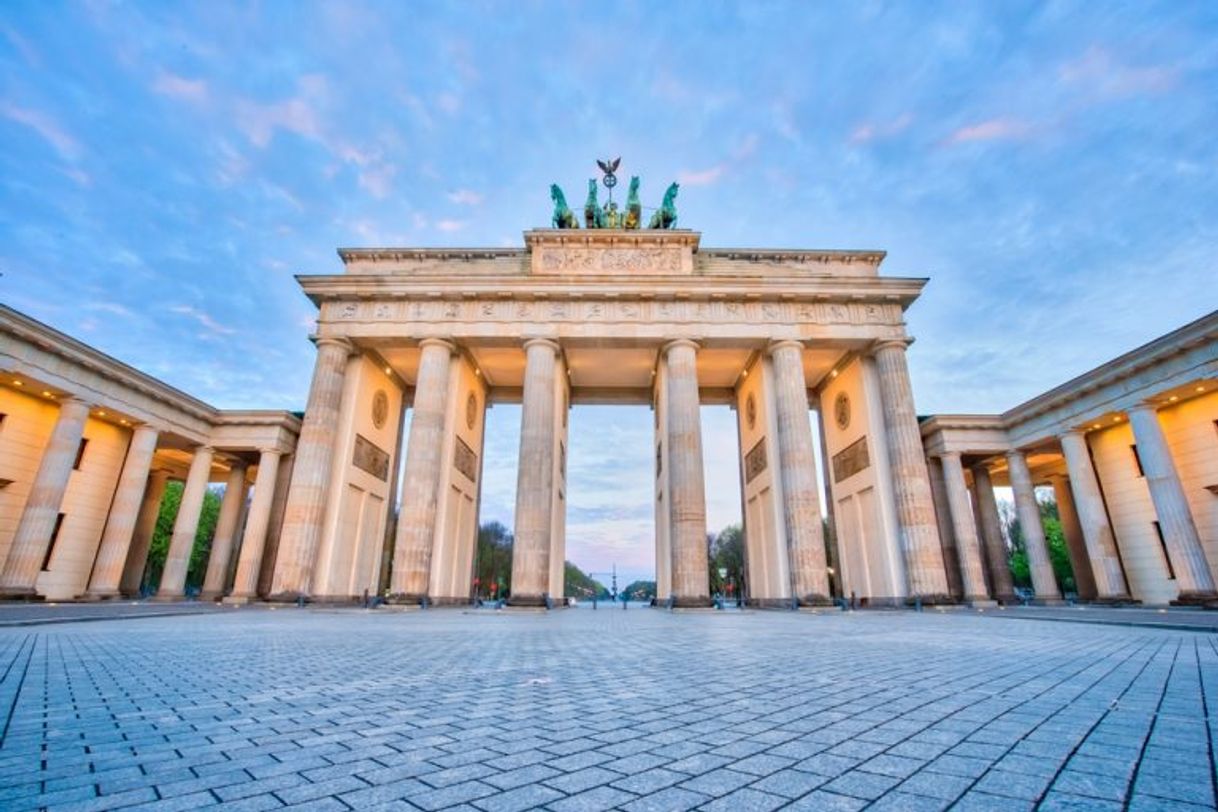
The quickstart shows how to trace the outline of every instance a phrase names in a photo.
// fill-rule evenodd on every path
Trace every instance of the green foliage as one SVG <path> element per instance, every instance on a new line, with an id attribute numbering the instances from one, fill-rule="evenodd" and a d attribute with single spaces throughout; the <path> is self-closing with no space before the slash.
<path id="1" fill-rule="evenodd" d="M 1056 502 L 1038 500 L 1042 526 L 1049 552 L 1050 562 L 1059 588 L 1064 592 L 1076 592 L 1077 588 L 1071 565 L 1067 546 Z M 1026 540 L 1013 505 L 1004 502 L 1000 504 L 1000 515 L 1010 546 L 1009 562 L 1015 586 L 1031 588 L 1032 584 L 1026 546 Z"/>
<path id="2" fill-rule="evenodd" d="M 649 601 L 655 598 L 656 594 L 656 585 L 655 581 L 640 580 L 632 582 L 623 589 L 621 594 L 627 596 L 632 601 Z"/>
<path id="3" fill-rule="evenodd" d="M 161 503 L 144 573 L 142 584 L 146 590 L 153 591 L 159 586 L 172 537 L 174 523 L 178 514 L 184 486 L 181 481 L 172 481 L 167 484 Z M 187 592 L 201 588 L 206 572 L 207 563 L 219 513 L 221 499 L 218 491 L 209 488 L 205 493 L 186 578 Z"/>
<path id="4" fill-rule="evenodd" d="M 565 564 L 564 591 L 566 596 L 581 599 L 590 599 L 595 596 L 598 600 L 611 600 L 610 592 L 605 586 L 585 573 L 577 566 L 567 560 Z"/>
<path id="5" fill-rule="evenodd" d="M 726 527 L 716 536 L 708 536 L 708 557 L 711 594 L 727 594 L 726 587 L 729 582 L 733 585 L 732 595 L 739 595 L 744 586 L 744 537 L 741 525 L 735 524 Z M 727 569 L 726 579 L 719 574 L 721 569 Z"/>
<path id="6" fill-rule="evenodd" d="M 475 576 L 477 580 L 477 594 L 482 597 L 506 597 L 510 592 L 512 550 L 514 541 L 513 533 L 499 521 L 493 521 L 480 525 L 475 560 Z"/>

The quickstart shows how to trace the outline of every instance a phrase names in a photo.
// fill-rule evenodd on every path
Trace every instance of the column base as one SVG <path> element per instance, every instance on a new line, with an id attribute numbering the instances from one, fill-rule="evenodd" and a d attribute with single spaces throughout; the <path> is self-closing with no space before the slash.
<path id="1" fill-rule="evenodd" d="M 1170 605 L 1175 606 L 1179 606 L 1196 607 L 1218 609 L 1218 592 L 1214 591 L 1182 591 L 1175 600 L 1170 601 Z"/>
<path id="2" fill-rule="evenodd" d="M 109 591 L 87 592 L 76 597 L 76 600 L 82 602 L 101 602 L 119 600 L 123 600 L 124 596 L 117 590 Z"/>
<path id="3" fill-rule="evenodd" d="M 923 607 L 930 606 L 938 606 L 955 605 L 959 603 L 955 598 L 948 594 L 942 593 L 909 596 L 904 599 L 905 606 L 916 606 L 919 602 Z"/>
<path id="4" fill-rule="evenodd" d="M 225 605 L 242 606 L 257 600 L 257 597 L 252 595 L 232 595 L 224 597 L 220 602 Z"/>
<path id="5" fill-rule="evenodd" d="M 395 606 L 410 605 L 423 605 L 427 599 L 426 595 L 403 593 L 396 593 L 386 596 L 385 603 Z"/>
<path id="6" fill-rule="evenodd" d="M 514 594 L 506 600 L 509 607 L 524 607 L 535 608 L 539 607 L 543 608 L 547 608 L 547 599 L 545 595 L 520 595 Z"/>
<path id="7" fill-rule="evenodd" d="M 1017 595 L 1011 593 L 1009 594 L 1002 594 L 995 596 L 996 601 L 1003 606 L 1011 606 L 1018 605 L 1020 601 Z"/>
<path id="8" fill-rule="evenodd" d="M 176 594 L 165 594 L 157 593 L 148 599 L 150 602 L 159 603 L 185 602 L 187 599 L 184 593 Z"/>
<path id="9" fill-rule="evenodd" d="M 711 597 L 708 595 L 703 596 L 672 596 L 672 607 L 677 609 L 688 608 L 708 608 L 713 606 Z M 787 607 L 790 608 L 790 599 L 785 601 Z"/>
<path id="10" fill-rule="evenodd" d="M 831 607 L 835 605 L 834 600 L 830 597 L 818 594 L 813 594 L 798 598 L 798 605 L 801 607 Z"/>
<path id="11" fill-rule="evenodd" d="M 1060 597 L 1035 597 L 1029 601 L 1029 605 L 1035 606 L 1052 607 L 1062 606 L 1066 605 L 1066 601 Z"/>
<path id="12" fill-rule="evenodd" d="M 1085 601 L 1088 605 L 1105 606 L 1122 606 L 1127 605 L 1131 606 L 1138 605 L 1142 602 L 1135 599 L 1130 595 L 1126 594 L 1120 595 L 1103 596 L 1092 598 Z"/>
<path id="13" fill-rule="evenodd" d="M 274 603 L 291 604 L 300 603 L 309 603 L 309 596 L 300 592 L 290 591 L 286 591 L 270 595 L 266 599 L 267 602 Z"/>
<path id="14" fill-rule="evenodd" d="M 996 601 L 984 596 L 965 596 L 963 602 L 969 607 L 977 609 L 995 608 L 999 605 Z"/>
<path id="15" fill-rule="evenodd" d="M 32 587 L 12 587 L 8 588 L 0 588 L 0 601 L 31 602 L 45 602 L 45 596 L 41 595 Z"/>
<path id="16" fill-rule="evenodd" d="M 197 599 L 202 602 L 212 601 L 212 602 L 221 600 L 223 597 L 223 592 L 203 592 L 199 594 Z"/>

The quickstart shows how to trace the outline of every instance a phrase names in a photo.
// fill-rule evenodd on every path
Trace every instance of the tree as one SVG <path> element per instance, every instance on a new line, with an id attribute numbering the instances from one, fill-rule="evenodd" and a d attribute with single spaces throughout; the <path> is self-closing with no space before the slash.
<path id="1" fill-rule="evenodd" d="M 505 597 L 510 593 L 512 553 L 514 541 L 513 533 L 499 521 L 491 521 L 480 526 L 475 561 L 475 576 L 477 580 L 477 592 L 479 596 L 492 597 Z"/>
<path id="2" fill-rule="evenodd" d="M 1051 499 L 1037 499 L 1044 534 L 1049 553 L 1050 561 L 1058 587 L 1064 592 L 1076 592 L 1077 588 L 1070 562 L 1068 549 L 1056 502 Z M 1025 537 L 1014 504 L 1003 500 L 999 505 L 1000 520 L 1009 543 L 1009 562 L 1013 580 L 1016 586 L 1031 588 L 1032 584 Z"/>
<path id="3" fill-rule="evenodd" d="M 153 591 L 159 587 L 184 489 L 183 482 L 172 481 L 167 484 L 160 506 L 157 520 L 141 584 L 144 591 Z M 187 592 L 196 591 L 202 587 L 221 502 L 220 489 L 209 487 L 205 492 L 198 525 L 190 557 L 186 580 Z"/>
<path id="4" fill-rule="evenodd" d="M 622 589 L 621 595 L 625 596 L 632 601 L 649 601 L 655 598 L 656 594 L 656 585 L 655 581 L 640 580 L 632 582 Z"/>
<path id="5" fill-rule="evenodd" d="M 708 535 L 708 555 L 710 586 L 712 594 L 726 594 L 727 583 L 731 582 L 737 595 L 742 590 L 744 582 L 744 540 L 742 527 L 738 524 L 733 524 L 726 527 L 714 536 Z M 720 569 L 728 571 L 726 579 L 720 575 Z"/>
<path id="6" fill-rule="evenodd" d="M 595 598 L 599 600 L 610 600 L 611 596 L 609 591 L 603 584 L 586 574 L 576 565 L 568 561 L 565 564 L 564 592 L 566 596 L 585 599 Z"/>

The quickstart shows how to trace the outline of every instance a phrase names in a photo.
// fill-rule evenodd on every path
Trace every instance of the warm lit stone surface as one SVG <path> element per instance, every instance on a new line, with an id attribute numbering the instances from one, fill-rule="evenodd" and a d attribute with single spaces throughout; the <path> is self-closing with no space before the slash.
<path id="1" fill-rule="evenodd" d="M 197 808 L 226 802 L 233 808 L 268 809 L 301 804 L 318 809 L 372 808 L 493 810 L 857 809 L 985 809 L 1213 809 L 1213 770 L 1205 710 L 1218 702 L 1218 659 L 1211 634 L 980 617 L 970 613 L 681 613 L 582 609 L 546 614 L 440 611 L 402 613 L 245 608 L 192 616 L 0 630 L 0 707 L 8 720 L 0 753 L 0 808 Z"/>

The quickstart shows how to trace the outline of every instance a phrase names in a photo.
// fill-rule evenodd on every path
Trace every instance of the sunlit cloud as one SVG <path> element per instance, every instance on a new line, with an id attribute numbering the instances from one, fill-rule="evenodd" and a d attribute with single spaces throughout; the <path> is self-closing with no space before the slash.
<path id="1" fill-rule="evenodd" d="M 207 101 L 209 92 L 207 82 L 201 79 L 188 79 L 166 71 L 161 71 L 153 84 L 154 91 L 168 97 L 197 104 Z"/>
<path id="2" fill-rule="evenodd" d="M 955 145 L 980 142 L 1022 140 L 1030 136 L 1033 128 L 1026 122 L 1017 119 L 1007 118 L 994 118 L 963 126 L 952 132 L 946 139 L 946 143 Z"/>
<path id="3" fill-rule="evenodd" d="M 455 204 L 470 206 L 476 206 L 482 203 L 484 199 L 483 195 L 477 192 L 467 189 L 459 189 L 451 192 L 447 195 L 448 199 Z"/>
<path id="4" fill-rule="evenodd" d="M 70 161 L 76 160 L 80 156 L 82 149 L 78 141 L 71 135 L 47 112 L 27 107 L 23 107 L 7 102 L 0 102 L 0 115 L 31 130 L 39 136 L 63 158 Z"/>
<path id="5" fill-rule="evenodd" d="M 168 308 L 170 312 L 177 313 L 193 319 L 205 328 L 209 333 L 220 336 L 237 334 L 235 329 L 219 323 L 208 314 L 194 307 L 187 305 L 178 305 Z"/>

